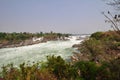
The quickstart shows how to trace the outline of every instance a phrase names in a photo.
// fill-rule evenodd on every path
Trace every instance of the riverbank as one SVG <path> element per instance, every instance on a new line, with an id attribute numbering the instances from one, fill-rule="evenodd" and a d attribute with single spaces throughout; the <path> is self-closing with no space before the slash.
<path id="1" fill-rule="evenodd" d="M 50 41 L 43 43 L 32 45 L 28 46 L 24 46 L 12 48 L 4 48 L 0 49 L 0 67 L 2 67 L 4 63 L 4 65 L 6 65 L 12 63 L 16 66 L 20 66 L 18 65 L 21 64 L 21 63 L 30 61 L 31 63 L 33 62 L 42 61 L 46 61 L 46 56 L 53 55 L 57 56 L 61 56 L 64 59 L 68 61 L 70 61 L 70 56 L 74 55 L 73 54 L 72 52 L 73 52 L 77 49 L 72 48 L 72 45 L 77 44 L 81 42 L 81 40 L 76 40 L 76 36 L 72 36 L 69 38 L 71 39 L 66 41 L 62 40 L 62 41 L 60 40 Z"/>
<path id="2" fill-rule="evenodd" d="M 37 38 L 33 38 L 31 39 L 26 39 L 28 40 L 21 41 L 17 43 L 8 43 L 10 42 L 4 43 L 0 43 L 0 48 L 11 48 L 18 47 L 31 45 L 40 43 L 44 43 L 48 41 L 55 41 L 59 40 L 64 41 L 69 40 L 67 38 L 65 39 L 58 39 L 60 38 L 55 39 L 51 39 Z M 35 41 L 35 39 L 36 39 L 36 40 Z M 40 39 L 40 40 L 39 41 L 39 39 Z"/>
<path id="3" fill-rule="evenodd" d="M 108 62 L 115 59 L 120 58 L 120 35 L 114 31 L 108 31 L 106 32 L 97 32 L 92 34 L 89 38 L 90 39 L 85 40 L 80 44 L 76 44 L 72 46 L 76 48 L 77 48 L 79 52 L 76 53 L 75 51 L 74 55 L 70 58 L 74 61 L 93 61 L 97 63 L 102 63 L 100 62 L 108 61 Z"/>
<path id="4" fill-rule="evenodd" d="M 68 34 L 54 33 L 53 32 L 49 33 L 33 33 L 35 34 L 31 33 L 27 33 L 23 32 L 25 33 L 0 33 L 0 48 L 10 48 L 24 46 L 36 44 L 45 42 L 49 41 L 62 40 L 69 40 L 67 39 L 68 35 Z"/>

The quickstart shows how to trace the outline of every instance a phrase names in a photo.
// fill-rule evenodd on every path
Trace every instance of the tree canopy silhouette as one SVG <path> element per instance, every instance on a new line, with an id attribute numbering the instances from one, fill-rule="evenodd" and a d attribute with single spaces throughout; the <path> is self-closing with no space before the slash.
<path id="1" fill-rule="evenodd" d="M 106 20 L 104 21 L 112 24 L 111 25 L 111 26 L 114 30 L 115 31 L 120 35 L 120 27 L 119 29 L 120 25 L 120 13 L 119 15 L 120 7 L 120 0 L 110 0 L 112 1 L 108 0 L 104 0 L 108 3 L 105 4 L 115 7 L 113 8 L 119 13 L 113 14 L 109 11 L 106 13 L 102 12 L 102 14 L 108 19 Z"/>

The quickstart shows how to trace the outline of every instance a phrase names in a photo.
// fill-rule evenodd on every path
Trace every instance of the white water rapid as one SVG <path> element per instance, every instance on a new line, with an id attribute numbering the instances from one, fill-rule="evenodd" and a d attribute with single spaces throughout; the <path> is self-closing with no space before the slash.
<path id="1" fill-rule="evenodd" d="M 29 61 L 31 62 L 36 61 L 34 62 L 39 61 L 44 61 L 46 60 L 46 56 L 51 55 L 53 55 L 58 56 L 58 55 L 65 59 L 70 59 L 70 56 L 74 55 L 72 53 L 75 49 L 72 48 L 72 45 L 76 44 L 81 42 L 83 40 L 76 40 L 76 36 L 73 36 L 69 39 L 71 40 L 65 41 L 49 41 L 45 43 L 41 43 L 33 45 L 26 46 L 13 48 L 6 48 L 0 49 L 0 67 L 2 67 L 4 63 L 4 65 L 6 65 L 12 63 L 16 66 L 17 66 L 22 63 L 24 62 L 28 62 Z"/>

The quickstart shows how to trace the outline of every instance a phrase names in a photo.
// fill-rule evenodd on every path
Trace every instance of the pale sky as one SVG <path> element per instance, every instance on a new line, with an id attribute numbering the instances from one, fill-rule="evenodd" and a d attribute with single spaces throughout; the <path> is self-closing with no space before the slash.
<path id="1" fill-rule="evenodd" d="M 100 0 L 0 0 L 0 32 L 41 32 L 39 31 L 47 32 L 54 31 L 52 32 L 70 33 L 82 34 L 87 33 L 92 33 L 98 31 L 105 31 L 111 29 L 109 25 L 104 22 L 105 19 L 101 12 L 109 10 L 108 5 L 106 5 L 104 1 Z"/>

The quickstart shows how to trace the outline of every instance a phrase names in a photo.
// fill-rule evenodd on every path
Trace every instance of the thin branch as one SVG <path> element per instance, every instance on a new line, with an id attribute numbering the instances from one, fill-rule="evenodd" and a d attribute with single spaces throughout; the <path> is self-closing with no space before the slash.
<path id="1" fill-rule="evenodd" d="M 104 14 L 103 14 L 111 23 L 112 21 L 112 23 L 115 27 L 118 31 L 119 30 L 117 26 L 109 17 Z"/>
<path id="2" fill-rule="evenodd" d="M 120 34 L 120 31 L 117 25 L 115 23 L 113 20 L 112 20 L 106 15 L 104 13 L 103 14 L 114 25 L 114 27 L 112 26 L 115 31 Z M 114 27 L 115 27 L 115 28 Z M 115 30 L 116 29 L 116 30 Z"/>

